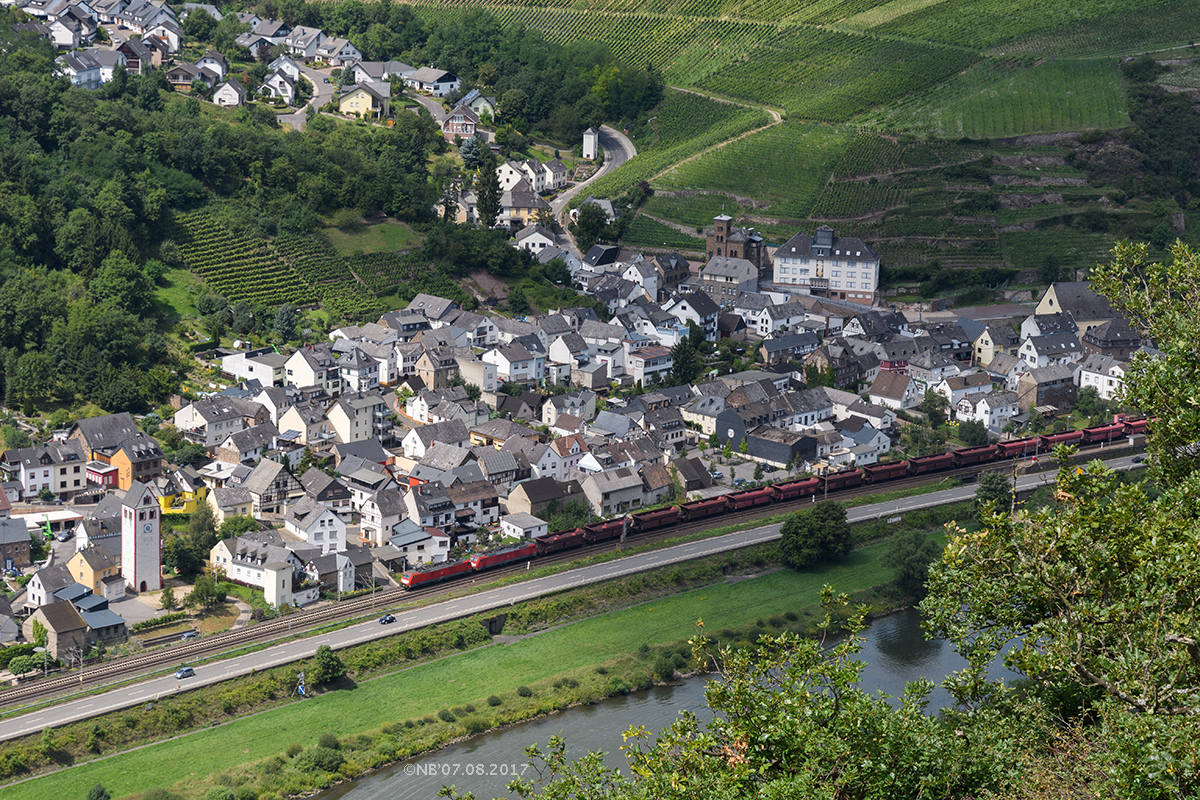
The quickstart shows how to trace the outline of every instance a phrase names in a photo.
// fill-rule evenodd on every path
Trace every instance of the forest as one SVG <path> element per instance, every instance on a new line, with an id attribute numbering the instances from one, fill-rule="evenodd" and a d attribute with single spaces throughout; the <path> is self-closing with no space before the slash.
<path id="1" fill-rule="evenodd" d="M 234 235 L 261 239 L 311 233 L 346 208 L 418 224 L 434 244 L 406 256 L 405 269 L 450 276 L 481 266 L 515 279 L 530 265 L 495 237 L 467 231 L 436 219 L 441 180 L 430 173 L 430 160 L 448 148 L 435 122 L 426 114 L 400 113 L 390 127 L 347 124 L 317 115 L 303 133 L 282 130 L 274 114 L 262 106 L 226 111 L 173 91 L 161 69 L 134 76 L 117 69 L 113 80 L 94 92 L 75 87 L 54 72 L 54 47 L 29 32 L 12 33 L 17 11 L 0 10 L 0 357 L 5 405 L 33 410 L 52 400 L 89 401 L 109 411 L 155 407 L 177 390 L 188 363 L 169 347 L 166 321 L 152 300 L 163 271 L 182 266 L 177 216 L 205 206 Z M 662 77 L 650 69 L 632 69 L 617 62 L 603 45 L 580 43 L 567 47 L 549 44 L 538 34 L 503 26 L 483 11 L 441 26 L 417 20 L 405 6 L 301 3 L 268 10 L 296 24 L 320 25 L 335 34 L 353 32 L 371 58 L 436 62 L 499 94 L 506 122 L 523 131 L 549 126 L 557 134 L 572 140 L 584 126 L 643 115 L 662 97 Z M 265 323 L 276 309 L 263 307 L 255 310 Z"/>

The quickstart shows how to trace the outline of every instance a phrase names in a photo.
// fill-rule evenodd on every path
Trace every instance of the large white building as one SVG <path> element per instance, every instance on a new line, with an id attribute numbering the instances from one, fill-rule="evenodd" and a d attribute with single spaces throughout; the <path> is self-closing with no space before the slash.
<path id="1" fill-rule="evenodd" d="M 880 257 L 859 239 L 836 236 L 832 228 L 822 226 L 817 228 L 815 237 L 799 232 L 775 251 L 773 258 L 774 268 L 773 279 L 777 288 L 873 306 L 879 281 Z"/>

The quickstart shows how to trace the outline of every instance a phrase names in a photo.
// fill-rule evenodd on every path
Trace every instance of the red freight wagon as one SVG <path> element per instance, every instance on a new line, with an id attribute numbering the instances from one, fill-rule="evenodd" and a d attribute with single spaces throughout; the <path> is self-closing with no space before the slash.
<path id="1" fill-rule="evenodd" d="M 912 474 L 919 475 L 947 469 L 953 466 L 954 460 L 954 454 L 949 452 L 925 456 L 910 459 L 911 470 Z"/>
<path id="2" fill-rule="evenodd" d="M 994 444 L 956 450 L 953 454 L 955 459 L 955 463 L 959 466 L 968 466 L 981 463 L 986 463 L 995 460 L 998 452 Z"/>
<path id="3" fill-rule="evenodd" d="M 583 544 L 585 531 L 581 528 L 545 535 L 536 539 L 537 554 L 543 555 L 569 549 Z"/>
<path id="4" fill-rule="evenodd" d="M 1082 431 L 1076 430 L 1067 431 L 1040 436 L 1041 444 L 1043 450 L 1048 450 L 1060 445 L 1068 445 L 1076 443 L 1081 440 L 1083 435 Z"/>
<path id="5" fill-rule="evenodd" d="M 532 558 L 537 555 L 537 546 L 533 541 L 493 551 L 472 555 L 470 559 L 471 567 L 478 572 L 515 561 Z"/>
<path id="6" fill-rule="evenodd" d="M 1149 419 L 1141 418 L 1143 419 L 1128 420 L 1124 423 L 1126 435 L 1141 435 L 1146 433 L 1149 423 Z"/>
<path id="7" fill-rule="evenodd" d="M 894 462 L 882 463 L 862 467 L 867 482 L 874 483 L 885 481 L 908 475 L 909 465 L 908 459 Z"/>
<path id="8" fill-rule="evenodd" d="M 719 496 L 684 504 L 679 507 L 684 520 L 696 520 L 723 513 L 727 507 L 727 501 L 725 496 Z"/>
<path id="9" fill-rule="evenodd" d="M 772 493 L 770 487 L 761 488 L 734 493 L 728 495 L 729 510 L 740 510 L 760 506 L 771 502 Z"/>
<path id="10" fill-rule="evenodd" d="M 631 528 L 636 531 L 647 531 L 668 526 L 677 523 L 680 517 L 680 511 L 678 507 L 673 507 L 641 512 L 631 515 Z"/>
<path id="11" fill-rule="evenodd" d="M 852 470 L 826 474 L 822 479 L 824 486 L 827 491 L 835 491 L 841 489 L 861 485 L 864 481 L 863 473 L 859 470 Z"/>
<path id="12" fill-rule="evenodd" d="M 1111 441 L 1125 436 L 1125 425 L 1122 423 L 1110 423 L 1110 424 L 1092 427 L 1083 429 L 1082 443 L 1087 444 L 1091 444 Z"/>
<path id="13" fill-rule="evenodd" d="M 434 584 L 457 576 L 470 571 L 473 565 L 468 561 L 457 561 L 426 568 L 406 571 L 402 574 L 401 583 L 405 588 L 411 589 L 420 586 Z"/>
<path id="14" fill-rule="evenodd" d="M 1038 437 L 1029 437 L 1027 438 L 1003 442 L 997 445 L 998 451 L 1001 458 L 1011 458 L 1021 456 L 1030 456 L 1037 453 L 1040 445 L 1040 441 Z"/>
<path id="15" fill-rule="evenodd" d="M 818 478 L 810 478 L 804 480 L 778 484 L 771 487 L 773 499 L 778 502 L 784 502 L 807 496 L 815 495 L 820 490 L 820 483 Z"/>
<path id="16" fill-rule="evenodd" d="M 584 526 L 585 533 L 584 536 L 585 541 L 591 543 L 608 540 L 620 537 L 625 527 L 624 518 L 602 522 L 594 523 Z"/>

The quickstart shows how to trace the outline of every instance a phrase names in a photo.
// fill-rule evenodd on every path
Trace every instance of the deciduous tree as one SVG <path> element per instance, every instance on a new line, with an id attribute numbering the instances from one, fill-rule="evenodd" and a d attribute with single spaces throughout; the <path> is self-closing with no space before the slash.
<path id="1" fill-rule="evenodd" d="M 780 557 L 785 564 L 794 568 L 804 568 L 830 559 L 839 558 L 849 553 L 852 545 L 852 535 L 844 506 L 834 501 L 825 501 L 815 505 L 811 510 L 795 512 L 781 526 Z"/>

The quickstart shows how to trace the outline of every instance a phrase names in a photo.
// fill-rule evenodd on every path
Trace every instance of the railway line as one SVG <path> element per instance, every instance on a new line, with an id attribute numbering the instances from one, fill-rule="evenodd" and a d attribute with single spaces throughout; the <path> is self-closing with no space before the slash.
<path id="1" fill-rule="evenodd" d="M 18 706 L 26 708 L 87 691 L 124 683 L 171 669 L 183 663 L 192 664 L 253 646 L 276 642 L 332 624 L 368 618 L 385 611 L 394 612 L 465 588 L 461 582 L 404 588 L 390 588 L 328 606 L 297 611 L 243 628 L 218 633 L 190 641 L 164 645 L 159 649 L 107 663 L 69 671 L 57 677 L 35 681 L 0 692 L 0 713 Z M 843 502 L 883 491 L 892 492 L 953 478 L 970 476 L 996 466 L 994 461 L 887 479 L 886 483 L 861 483 L 837 489 L 831 481 L 823 484 L 820 492 L 812 492 L 793 499 L 723 511 L 720 515 L 680 521 L 665 527 L 639 531 L 626 524 L 626 546 L 642 546 L 803 509 L 828 496 Z M 619 535 L 536 557 L 538 568 L 581 560 L 622 547 Z M 485 584 L 529 570 L 529 558 L 502 564 L 474 574 L 472 583 Z M 1100 450 L 1100 445 L 1081 448 L 1081 455 Z"/>

